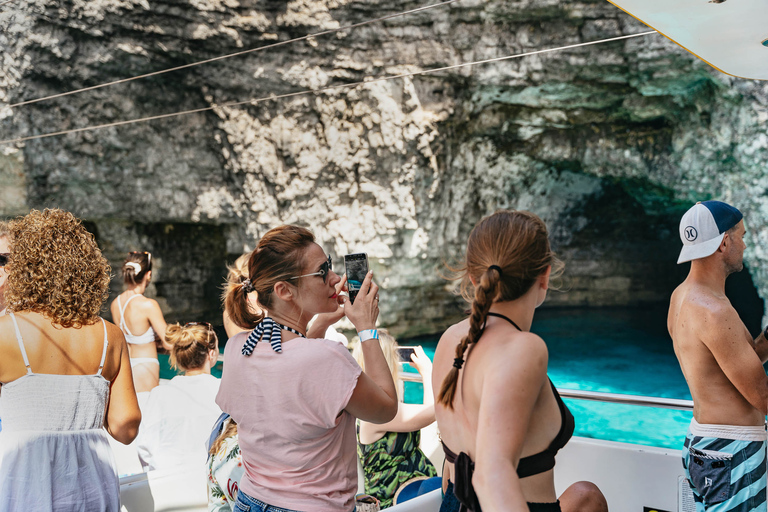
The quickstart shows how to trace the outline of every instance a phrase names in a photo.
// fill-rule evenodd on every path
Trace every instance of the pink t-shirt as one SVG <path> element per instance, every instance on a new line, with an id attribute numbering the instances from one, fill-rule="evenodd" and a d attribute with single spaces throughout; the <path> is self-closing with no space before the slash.
<path id="1" fill-rule="evenodd" d="M 362 370 L 343 345 L 331 340 L 295 338 L 282 344 L 282 353 L 275 353 L 268 342 L 259 342 L 250 357 L 242 355 L 241 350 L 249 332 L 242 332 L 229 339 L 225 351 L 225 365 L 216 401 L 223 411 L 229 413 L 238 424 L 239 440 L 245 468 L 245 474 L 240 486 L 243 492 L 270 505 L 306 512 L 353 511 L 357 483 L 355 418 L 345 410 Z"/>

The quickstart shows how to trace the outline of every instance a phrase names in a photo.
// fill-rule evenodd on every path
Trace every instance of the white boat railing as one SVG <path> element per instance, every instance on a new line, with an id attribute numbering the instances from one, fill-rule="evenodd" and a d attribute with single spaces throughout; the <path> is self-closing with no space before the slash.
<path id="1" fill-rule="evenodd" d="M 689 400 L 632 395 L 589 391 L 557 388 L 561 397 L 584 400 L 632 405 L 682 410 L 693 410 L 693 401 Z"/>
<path id="2" fill-rule="evenodd" d="M 693 402 L 690 400 L 634 395 L 621 394 L 572 389 L 558 388 L 558 391 L 561 397 L 582 400 L 631 405 L 661 408 L 689 411 L 693 409 Z M 423 382 L 420 374 L 409 372 L 402 372 L 400 375 L 401 380 L 409 382 Z"/>

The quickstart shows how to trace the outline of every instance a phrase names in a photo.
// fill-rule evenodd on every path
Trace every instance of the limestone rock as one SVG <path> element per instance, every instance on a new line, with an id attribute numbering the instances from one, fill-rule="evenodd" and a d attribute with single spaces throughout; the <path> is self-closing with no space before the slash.
<path id="1" fill-rule="evenodd" d="M 226 261 L 251 248 L 263 232 L 283 222 L 309 226 L 340 268 L 344 252 L 367 251 L 383 288 L 382 323 L 398 334 L 436 333 L 462 314 L 463 305 L 437 271 L 460 258 L 469 232 L 478 219 L 498 208 L 527 208 L 541 215 L 550 227 L 554 246 L 568 264 L 562 293 L 551 294 L 552 305 L 629 305 L 664 302 L 679 278 L 677 224 L 681 212 L 697 199 L 721 198 L 743 209 L 748 225 L 746 260 L 762 296 L 768 293 L 766 180 L 768 85 L 724 76 L 657 35 L 386 81 L 372 79 L 641 32 L 648 29 L 606 2 L 591 0 L 464 1 L 431 10 L 76 95 L 10 108 L 14 103 L 177 66 L 365 21 L 406 8 L 396 1 L 162 0 L 29 0 L 7 4 L 0 12 L 0 140 L 197 109 L 209 109 L 187 115 L 6 145 L 0 155 L 0 216 L 12 216 L 30 207 L 59 206 L 86 218 L 115 265 L 127 249 L 151 249 L 161 263 L 155 289 L 170 319 L 218 321 L 218 287 Z M 367 80 L 360 86 L 322 89 Z M 268 99 L 301 91 L 309 94 Z"/>

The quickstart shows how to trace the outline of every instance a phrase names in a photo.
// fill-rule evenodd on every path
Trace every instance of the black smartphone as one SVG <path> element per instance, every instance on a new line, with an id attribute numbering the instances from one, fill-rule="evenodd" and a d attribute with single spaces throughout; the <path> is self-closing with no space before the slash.
<path id="1" fill-rule="evenodd" d="M 347 279 L 347 283 L 350 302 L 353 303 L 369 270 L 367 253 L 355 253 L 353 254 L 348 254 L 344 256 L 345 268 Z"/>
<path id="2" fill-rule="evenodd" d="M 412 363 L 411 355 L 415 353 L 415 347 L 406 347 L 405 346 L 397 348 L 398 360 L 401 362 Z"/>

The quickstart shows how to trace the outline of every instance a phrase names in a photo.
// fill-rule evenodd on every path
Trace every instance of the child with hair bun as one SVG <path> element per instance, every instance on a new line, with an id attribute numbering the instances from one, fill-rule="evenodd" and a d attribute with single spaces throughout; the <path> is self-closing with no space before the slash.
<path id="1" fill-rule="evenodd" d="M 212 426 L 222 412 L 214 401 L 219 389 L 219 379 L 211 375 L 211 368 L 216 364 L 218 356 L 218 339 L 210 324 L 202 322 L 192 322 L 184 325 L 176 324 L 169 325 L 165 333 L 166 340 L 171 345 L 170 360 L 172 368 L 185 372 L 173 378 L 167 384 L 154 388 L 150 393 L 143 411 L 143 419 L 137 440 L 137 448 L 143 464 L 150 470 L 166 468 L 183 465 L 205 469 L 206 453 L 205 445 Z"/>

